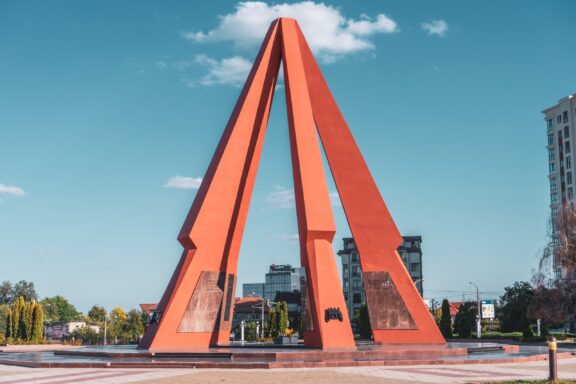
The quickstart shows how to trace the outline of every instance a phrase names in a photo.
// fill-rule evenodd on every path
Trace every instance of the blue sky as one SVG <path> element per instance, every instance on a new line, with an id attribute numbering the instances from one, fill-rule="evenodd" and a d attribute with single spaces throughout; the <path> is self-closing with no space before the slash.
<path id="1" fill-rule="evenodd" d="M 425 298 L 460 300 L 473 290 L 468 281 L 475 281 L 488 299 L 514 281 L 529 279 L 547 235 L 548 197 L 545 125 L 540 111 L 576 90 L 574 75 L 576 52 L 570 39 L 576 34 L 576 3 L 569 1 L 349 1 L 318 3 L 281 3 L 109 1 L 54 1 L 2 1 L 0 14 L 0 280 L 33 280 L 41 296 L 65 295 L 83 311 L 96 304 L 129 308 L 159 299 L 181 253 L 177 235 L 231 111 L 269 20 L 279 15 L 297 17 L 402 234 L 423 235 Z M 284 95 L 281 88 L 275 98 L 240 257 L 239 283 L 261 281 L 270 263 L 299 263 L 296 229 Z M 333 206 L 338 230 L 334 243 L 336 251 L 349 232 L 340 206 Z"/>

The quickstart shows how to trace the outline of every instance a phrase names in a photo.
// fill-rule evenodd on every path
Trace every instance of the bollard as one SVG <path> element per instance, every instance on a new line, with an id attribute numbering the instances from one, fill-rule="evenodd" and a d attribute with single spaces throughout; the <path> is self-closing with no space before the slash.
<path id="1" fill-rule="evenodd" d="M 556 340 L 553 336 L 549 342 L 548 347 L 549 345 L 549 380 L 554 383 L 558 383 L 557 360 L 557 345 Z"/>

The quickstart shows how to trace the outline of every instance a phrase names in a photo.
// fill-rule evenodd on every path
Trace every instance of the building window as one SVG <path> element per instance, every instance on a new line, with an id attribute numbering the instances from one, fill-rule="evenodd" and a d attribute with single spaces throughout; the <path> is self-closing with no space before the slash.
<path id="1" fill-rule="evenodd" d="M 362 300 L 361 298 L 361 294 L 359 293 L 354 293 L 353 296 L 353 303 L 356 304 L 361 304 Z"/>
<path id="2" fill-rule="evenodd" d="M 353 266 L 352 269 L 352 276 L 359 276 L 360 274 L 360 268 L 357 266 Z"/>
<path id="3" fill-rule="evenodd" d="M 566 154 L 570 153 L 570 142 L 565 142 L 565 152 Z"/>
<path id="4" fill-rule="evenodd" d="M 353 289 L 358 289 L 362 288 L 361 280 L 359 279 L 353 279 L 352 286 Z"/>
<path id="5" fill-rule="evenodd" d="M 571 160 L 570 156 L 566 156 L 566 167 L 567 169 L 571 169 Z"/>
<path id="6" fill-rule="evenodd" d="M 553 142 L 554 137 L 553 134 L 549 134 L 548 137 L 548 145 L 551 145 Z"/>
<path id="7" fill-rule="evenodd" d="M 557 118 L 557 124 L 560 124 L 562 122 L 562 118 L 561 115 L 558 115 Z"/>
<path id="8" fill-rule="evenodd" d="M 563 114 L 563 122 L 566 123 L 568 122 L 568 115 L 567 111 L 564 111 Z"/>
<path id="9" fill-rule="evenodd" d="M 555 172 L 555 163 L 550 163 L 549 166 L 549 172 L 550 174 L 554 174 Z"/>
<path id="10" fill-rule="evenodd" d="M 551 196 L 551 203 L 552 205 L 556 205 L 558 201 L 558 198 L 557 193 L 552 193 Z"/>
<path id="11" fill-rule="evenodd" d="M 558 212 L 558 207 L 553 207 L 551 211 L 552 212 L 552 216 L 554 217 L 557 216 Z"/>
<path id="12" fill-rule="evenodd" d="M 569 137 L 569 126 L 565 126 L 564 129 L 564 137 L 567 138 Z"/>
<path id="13" fill-rule="evenodd" d="M 412 263 L 411 262 L 410 267 L 411 272 L 416 272 L 418 264 L 416 263 Z"/>
<path id="14" fill-rule="evenodd" d="M 567 182 L 567 184 L 572 184 L 572 176 L 571 172 L 567 172 L 566 178 Z"/>
<path id="15" fill-rule="evenodd" d="M 360 261 L 358 259 L 358 253 L 356 252 L 352 252 L 352 262 L 356 262 Z"/>
<path id="16" fill-rule="evenodd" d="M 573 189 L 572 187 L 568 187 L 567 191 L 568 199 L 573 199 Z"/>
<path id="17" fill-rule="evenodd" d="M 548 119 L 546 120 L 547 122 L 547 129 L 552 129 L 552 119 Z"/>
<path id="18" fill-rule="evenodd" d="M 343 268 L 343 275 L 347 275 L 348 273 L 348 265 L 344 265 Z"/>
<path id="19" fill-rule="evenodd" d="M 554 149 L 549 149 L 549 161 L 551 161 L 555 160 L 555 153 Z"/>
<path id="20" fill-rule="evenodd" d="M 344 294 L 345 301 L 348 301 L 348 295 L 349 294 L 345 293 Z"/>
<path id="21" fill-rule="evenodd" d="M 556 185 L 555 180 L 551 179 L 550 182 L 550 189 L 552 192 L 557 190 L 557 183 Z"/>

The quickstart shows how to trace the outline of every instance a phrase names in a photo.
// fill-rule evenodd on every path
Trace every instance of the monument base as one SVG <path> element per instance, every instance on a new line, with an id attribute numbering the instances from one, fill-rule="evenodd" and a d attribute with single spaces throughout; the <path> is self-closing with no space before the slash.
<path id="1" fill-rule="evenodd" d="M 546 360 L 545 346 L 542 351 L 521 351 L 519 346 L 495 343 L 449 343 L 445 346 L 417 345 L 360 345 L 352 350 L 324 350 L 312 349 L 302 346 L 285 348 L 272 345 L 238 346 L 215 348 L 180 350 L 174 349 L 154 352 L 137 349 L 131 346 L 103 347 L 85 347 L 80 349 L 62 351 L 3 354 L 0 358 L 0 364 L 30 367 L 53 368 L 234 368 L 307 368 L 330 367 L 376 366 L 504 363 Z M 571 353 L 559 353 L 559 358 L 568 358 L 573 357 Z"/>

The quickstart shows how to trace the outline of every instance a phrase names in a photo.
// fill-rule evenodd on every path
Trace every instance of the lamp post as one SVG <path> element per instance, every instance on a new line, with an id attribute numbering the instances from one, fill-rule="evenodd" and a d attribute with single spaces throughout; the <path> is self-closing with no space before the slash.
<path id="1" fill-rule="evenodd" d="M 477 338 L 480 339 L 481 337 L 481 304 L 479 294 L 479 289 L 477 284 L 473 282 L 469 282 L 469 284 L 474 285 L 476 289 L 477 303 L 477 315 L 476 322 L 477 334 Z"/>
<path id="2" fill-rule="evenodd" d="M 261 318 L 260 337 L 263 338 L 264 338 L 264 304 L 265 304 L 263 296 L 259 296 L 259 297 L 261 300 Z M 255 292 L 252 292 L 253 296 L 257 296 Z M 257 334 L 258 336 L 258 332 L 257 330 Z"/>
<path id="3" fill-rule="evenodd" d="M 104 334 L 103 345 L 106 346 L 107 344 L 107 313 L 105 309 L 104 310 Z"/>

